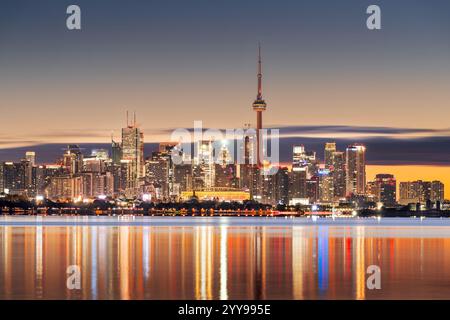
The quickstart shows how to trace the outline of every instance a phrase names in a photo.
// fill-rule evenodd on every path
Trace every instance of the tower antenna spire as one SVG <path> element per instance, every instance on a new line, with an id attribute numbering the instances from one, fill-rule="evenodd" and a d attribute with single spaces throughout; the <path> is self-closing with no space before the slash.
<path id="1" fill-rule="evenodd" d="M 262 99 L 262 66 L 261 49 L 261 45 L 259 41 L 258 46 L 258 76 L 257 74 L 258 82 L 258 90 L 257 99 L 260 100 Z"/>

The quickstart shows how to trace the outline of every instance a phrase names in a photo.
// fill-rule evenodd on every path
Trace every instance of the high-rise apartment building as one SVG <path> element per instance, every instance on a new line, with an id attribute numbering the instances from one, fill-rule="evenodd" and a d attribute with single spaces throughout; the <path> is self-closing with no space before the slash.
<path id="1" fill-rule="evenodd" d="M 364 145 L 358 144 L 354 144 L 347 147 L 346 152 L 346 192 L 347 196 L 352 195 L 364 195 L 365 191 L 366 182 L 365 161 L 365 155 L 366 149 Z"/>
<path id="2" fill-rule="evenodd" d="M 437 201 L 443 202 L 444 198 L 444 185 L 439 181 L 428 181 L 416 180 L 418 181 L 400 182 L 400 191 L 399 203 L 406 205 L 410 203 L 425 203 L 428 201 L 436 202 Z"/>
<path id="3" fill-rule="evenodd" d="M 334 198 L 337 200 L 346 196 L 346 181 L 345 158 L 345 153 L 340 151 L 334 151 L 332 155 L 332 165 L 331 172 L 333 179 Z"/>
<path id="4" fill-rule="evenodd" d="M 328 203 L 333 202 L 334 198 L 333 177 L 331 172 L 330 169 L 329 169 L 323 168 L 325 169 L 319 169 L 318 175 L 319 179 L 319 196 L 320 202 L 324 203 Z"/>
<path id="5" fill-rule="evenodd" d="M 438 181 L 432 181 L 431 184 L 431 189 L 430 200 L 434 202 L 439 201 L 442 203 L 444 200 L 444 185 L 442 182 Z"/>
<path id="6" fill-rule="evenodd" d="M 332 165 L 333 167 L 333 162 L 334 154 L 336 151 L 336 143 L 334 142 L 329 142 L 325 144 L 324 156 L 325 168 L 326 169 L 331 169 Z"/>
<path id="7" fill-rule="evenodd" d="M 4 162 L 1 167 L 2 167 L 2 186 L 3 188 L 0 192 L 11 194 L 20 195 L 27 195 L 26 170 L 26 164 L 25 160 L 20 162 Z"/>

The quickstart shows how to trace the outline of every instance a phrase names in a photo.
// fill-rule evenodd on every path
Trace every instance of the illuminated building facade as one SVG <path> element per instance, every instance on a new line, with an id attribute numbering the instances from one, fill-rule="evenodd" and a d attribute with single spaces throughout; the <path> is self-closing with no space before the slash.
<path id="1" fill-rule="evenodd" d="M 214 148 L 212 140 L 202 140 L 197 142 L 197 148 L 196 159 L 194 159 L 195 166 L 196 182 L 195 186 L 196 190 L 208 190 L 214 188 L 215 177 L 215 173 Z"/>
<path id="2" fill-rule="evenodd" d="M 344 198 L 346 195 L 346 181 L 345 158 L 345 153 L 340 151 L 334 151 L 332 155 L 332 172 L 331 172 L 333 179 L 334 198 L 336 200 Z"/>
<path id="3" fill-rule="evenodd" d="M 374 192 L 375 194 L 376 200 L 382 203 L 386 206 L 392 206 L 396 204 L 396 189 L 397 185 L 395 177 L 391 174 L 377 174 L 375 178 L 375 188 Z"/>
<path id="4" fill-rule="evenodd" d="M 410 203 L 420 203 L 424 204 L 428 201 L 435 202 L 440 201 L 441 203 L 444 199 L 444 186 L 442 182 L 438 181 L 428 181 L 416 180 L 418 181 L 400 182 L 399 192 L 400 191 L 399 203 L 406 205 Z"/>
<path id="5" fill-rule="evenodd" d="M 135 189 L 134 193 L 136 194 L 140 179 L 144 178 L 145 174 L 144 151 L 144 137 L 143 133 L 140 129 L 136 124 L 136 119 L 134 118 L 133 124 L 127 124 L 127 127 L 122 129 L 122 144 L 121 148 L 122 154 L 122 160 L 131 161 L 131 172 L 129 173 L 128 190 Z"/>
<path id="6" fill-rule="evenodd" d="M 365 165 L 366 167 L 365 157 L 366 149 L 364 145 L 358 144 L 354 144 L 347 147 L 346 152 L 346 195 L 365 195 L 366 176 Z"/>
<path id="7" fill-rule="evenodd" d="M 63 166 L 65 167 L 68 174 L 76 174 L 81 172 L 83 167 L 83 154 L 80 147 L 77 145 L 68 145 L 66 150 L 63 156 Z"/>
<path id="8" fill-rule="evenodd" d="M 334 142 L 329 142 L 325 144 L 325 150 L 324 155 L 325 169 L 331 169 L 332 165 L 333 167 L 333 162 L 334 154 L 336 151 L 336 143 Z"/>
<path id="9" fill-rule="evenodd" d="M 307 195 L 306 185 L 307 181 L 307 167 L 293 167 L 291 172 L 289 172 L 289 203 L 293 204 L 300 203 L 306 203 Z"/>
<path id="10" fill-rule="evenodd" d="M 2 180 L 1 184 L 3 188 L 0 192 L 11 194 L 20 195 L 26 195 L 26 180 L 25 182 L 26 167 L 24 162 L 4 162 L 0 168 L 2 168 Z"/>
<path id="11" fill-rule="evenodd" d="M 444 200 L 444 184 L 440 181 L 432 181 L 431 184 L 431 189 L 430 200 L 434 202 L 440 201 L 441 202 L 445 201 Z"/>
<path id="12" fill-rule="evenodd" d="M 329 203 L 333 202 L 334 197 L 333 178 L 330 169 L 322 168 L 324 169 L 319 169 L 318 173 L 319 181 L 319 198 L 321 203 Z"/>

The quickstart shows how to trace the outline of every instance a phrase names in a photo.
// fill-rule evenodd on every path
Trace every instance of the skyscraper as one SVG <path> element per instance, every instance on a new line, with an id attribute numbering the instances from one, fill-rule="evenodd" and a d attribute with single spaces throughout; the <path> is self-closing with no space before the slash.
<path id="1" fill-rule="evenodd" d="M 237 171 L 236 166 L 232 161 L 230 151 L 227 145 L 222 145 L 222 146 L 219 152 L 215 166 L 215 184 L 214 184 L 216 188 L 227 188 L 229 189 L 238 187 L 237 175 Z"/>
<path id="2" fill-rule="evenodd" d="M 293 167 L 291 172 L 289 172 L 289 190 L 288 188 L 289 196 L 289 202 L 294 205 L 298 203 L 306 203 L 307 193 L 307 167 Z"/>
<path id="3" fill-rule="evenodd" d="M 32 151 L 27 151 L 25 155 L 25 159 L 30 162 L 30 163 L 32 167 L 36 165 L 36 153 Z"/>
<path id="4" fill-rule="evenodd" d="M 163 142 L 159 144 L 159 152 L 153 152 L 151 159 L 147 159 L 145 162 L 146 172 L 146 182 L 152 185 L 157 192 L 157 199 L 168 199 L 174 195 L 174 166 L 171 155 L 172 149 L 176 148 L 177 144 L 169 142 Z"/>
<path id="5" fill-rule="evenodd" d="M 297 168 L 304 167 L 305 165 L 305 147 L 302 145 L 297 145 L 293 146 L 293 153 L 292 166 L 293 168 Z"/>
<path id="6" fill-rule="evenodd" d="M 243 163 L 238 163 L 239 183 L 239 187 L 243 190 L 248 190 L 250 191 L 254 189 L 253 187 L 254 175 L 256 172 L 254 168 L 256 164 L 255 153 L 255 139 L 254 135 L 245 134 L 244 138 L 244 142 L 241 146 L 241 153 L 243 156 Z M 247 132 L 250 128 L 251 124 L 245 124 L 244 131 Z"/>
<path id="7" fill-rule="evenodd" d="M 135 116 L 132 124 L 127 123 L 127 127 L 122 129 L 122 160 L 131 161 L 131 170 L 130 175 L 131 181 L 127 184 L 132 188 L 138 187 L 138 181 L 145 176 L 144 149 L 144 137 L 143 133 L 140 129 L 136 124 L 136 118 Z"/>
<path id="8" fill-rule="evenodd" d="M 346 152 L 346 195 L 364 195 L 365 191 L 366 180 L 365 163 L 365 155 L 366 149 L 364 145 L 360 144 L 354 144 L 347 147 Z"/>
<path id="9" fill-rule="evenodd" d="M 334 198 L 333 179 L 333 178 L 329 169 L 319 169 L 318 173 L 319 181 L 319 196 L 320 202 L 324 203 L 328 203 L 332 202 Z"/>
<path id="10" fill-rule="evenodd" d="M 293 171 L 297 170 L 297 169 L 301 168 L 306 170 L 307 177 L 308 179 L 317 174 L 318 167 L 318 163 L 316 158 L 316 154 L 314 151 L 306 152 L 304 145 L 294 145 L 293 148 L 293 156 L 292 165 Z"/>
<path id="11" fill-rule="evenodd" d="M 289 204 L 289 172 L 287 167 L 280 167 L 276 174 L 277 183 L 276 190 L 276 199 L 277 203 L 284 204 Z"/>
<path id="12" fill-rule="evenodd" d="M 112 153 L 112 157 L 111 159 L 113 164 L 116 165 L 120 166 L 120 162 L 122 158 L 122 149 L 120 143 L 116 142 L 112 139 L 111 144 Z"/>
<path id="13" fill-rule="evenodd" d="M 63 164 L 69 174 L 76 174 L 81 172 L 83 167 L 83 155 L 81 151 L 81 148 L 77 145 L 68 145 L 67 149 L 65 151 L 63 158 Z"/>
<path id="14" fill-rule="evenodd" d="M 332 170 L 333 182 L 334 195 L 335 199 L 343 198 L 346 194 L 346 183 L 345 156 L 344 152 L 339 151 L 335 151 L 333 154 Z"/>
<path id="15" fill-rule="evenodd" d="M 34 167 L 33 163 L 35 162 L 35 156 L 33 157 L 28 157 L 28 153 L 27 152 L 26 157 L 26 158 L 21 160 L 24 170 L 24 177 L 25 189 L 27 196 L 32 197 L 36 196 L 36 189 L 34 184 L 35 180 L 33 176 L 33 173 L 35 173 Z"/>
<path id="16" fill-rule="evenodd" d="M 325 164 L 325 169 L 330 169 L 333 164 L 333 160 L 334 152 L 336 152 L 336 143 L 334 142 L 330 142 L 325 144 L 324 160 Z"/>
<path id="17" fill-rule="evenodd" d="M 2 166 L 3 170 L 3 190 L 0 190 L 0 192 L 4 191 L 3 192 L 16 195 L 26 195 L 26 183 L 25 179 L 26 173 L 26 168 L 25 163 L 26 162 L 22 161 L 17 163 L 9 162 L 4 162 Z"/>
<path id="18" fill-rule="evenodd" d="M 214 149 L 212 140 L 202 140 L 197 142 L 197 152 L 195 162 L 195 188 L 198 189 L 210 190 L 214 187 L 215 177 Z"/>
<path id="19" fill-rule="evenodd" d="M 334 155 L 336 151 L 336 142 L 329 142 L 325 144 L 324 157 L 324 162 L 325 164 L 324 169 L 318 171 L 319 178 L 320 202 L 331 202 L 335 199 L 334 192 L 334 181 L 333 176 L 334 166 L 333 168 L 334 162 Z"/>

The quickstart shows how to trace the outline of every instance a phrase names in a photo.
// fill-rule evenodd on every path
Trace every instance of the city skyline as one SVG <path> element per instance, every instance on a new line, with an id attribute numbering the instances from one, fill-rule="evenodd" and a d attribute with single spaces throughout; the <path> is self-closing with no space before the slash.
<path id="1" fill-rule="evenodd" d="M 444 191 L 445 179 L 438 175 L 428 175 L 418 170 L 415 178 L 411 179 L 402 170 L 395 171 L 384 170 L 389 166 L 367 166 L 365 162 L 366 154 L 366 147 L 358 143 L 350 144 L 344 151 L 340 151 L 334 142 L 328 142 L 323 146 L 325 152 L 321 159 L 314 150 L 308 150 L 302 145 L 293 145 L 291 161 L 287 163 L 279 163 L 274 165 L 280 168 L 278 172 L 285 170 L 291 175 L 288 189 L 290 202 L 295 198 L 295 193 L 302 194 L 298 189 L 291 190 L 291 184 L 301 181 L 294 177 L 298 171 L 306 173 L 303 179 L 317 179 L 317 192 L 316 196 L 319 203 L 336 202 L 337 197 L 343 199 L 351 194 L 360 195 L 371 195 L 380 194 L 380 188 L 377 184 L 378 179 L 390 178 L 394 181 L 393 195 L 389 192 L 387 196 L 392 200 L 385 203 L 392 205 L 396 203 L 408 204 L 413 197 L 423 197 L 420 202 L 425 203 L 426 195 L 420 191 L 414 196 L 405 196 L 401 185 L 431 183 L 431 186 L 407 187 L 416 190 L 423 188 L 428 188 L 430 192 L 437 192 L 443 194 L 438 196 L 441 202 L 448 198 L 448 188 Z M 137 189 L 140 180 L 158 176 L 159 182 L 168 183 L 169 176 L 161 170 L 161 163 L 165 168 L 170 151 L 177 144 L 172 142 L 163 142 L 158 145 L 158 150 L 151 152 L 151 156 L 145 155 L 142 143 L 144 137 L 134 120 L 122 129 L 122 144 L 112 140 L 109 149 L 96 149 L 86 150 L 76 145 L 68 145 L 62 154 L 51 163 L 45 164 L 39 164 L 37 160 L 39 155 L 34 151 L 27 151 L 22 156 L 20 162 L 6 161 L 0 163 L 0 188 L 6 187 L 3 183 L 8 180 L 7 175 L 18 175 L 9 170 L 19 171 L 23 178 L 9 178 L 14 185 L 16 179 L 24 179 L 22 183 L 30 186 L 40 179 L 35 176 L 38 167 L 40 171 L 48 169 L 59 173 L 51 179 L 66 179 L 70 176 L 76 177 L 81 174 L 90 174 L 90 179 L 94 179 L 92 173 L 102 173 L 106 169 L 107 176 L 100 176 L 108 186 L 114 191 L 117 184 L 123 183 L 126 188 Z M 207 145 L 207 149 L 202 149 L 198 157 L 205 159 L 210 181 L 206 189 L 216 188 L 215 184 L 219 181 L 226 182 L 228 175 L 227 170 L 221 173 L 217 166 L 230 169 L 237 164 L 236 160 L 230 162 L 231 167 L 225 166 L 226 153 L 222 163 L 220 155 L 216 160 L 212 155 L 213 149 L 211 140 L 199 140 L 192 147 Z M 124 182 L 115 182 L 115 170 L 108 169 L 111 164 L 121 167 L 125 164 L 126 175 Z M 194 167 L 199 164 L 195 156 L 188 161 L 192 171 L 187 172 L 181 171 L 185 178 L 189 175 L 194 175 Z M 329 183 L 321 177 L 334 177 L 329 188 Z M 323 191 L 330 188 L 331 196 L 324 196 Z M 432 191 L 434 183 L 439 183 L 438 191 Z M 208 164 L 215 162 L 216 169 L 211 169 Z M 243 190 L 239 188 L 229 185 L 230 189 Z M 344 189 L 336 194 L 335 188 Z M 187 163 L 181 163 L 180 168 L 185 167 Z M 218 180 L 216 175 L 224 175 Z M 309 172 L 313 164 L 313 173 Z M 382 185 L 386 182 L 379 180 Z M 344 184 L 339 187 L 336 183 Z M 268 186 L 260 185 L 263 189 Z M 327 183 L 324 189 L 323 182 Z"/>
<path id="2" fill-rule="evenodd" d="M 384 173 L 397 172 L 409 181 L 417 180 L 417 165 L 427 169 L 423 179 L 438 175 L 447 184 L 450 180 L 446 174 L 450 160 L 450 130 L 445 121 L 449 96 L 445 86 L 450 80 L 450 73 L 446 61 L 450 47 L 442 40 L 449 23 L 436 12 L 424 12 L 420 1 L 407 2 L 411 10 L 408 17 L 432 13 L 434 24 L 407 26 L 418 32 L 407 31 L 399 22 L 406 17 L 392 16 L 401 9 L 401 3 L 393 4 L 382 0 L 380 4 L 388 12 L 383 17 L 384 24 L 390 26 L 381 37 L 376 33 L 367 33 L 364 23 L 359 24 L 360 12 L 367 4 L 327 4 L 327 8 L 336 10 L 339 14 L 326 13 L 313 22 L 306 14 L 319 12 L 323 5 L 285 1 L 285 9 L 265 1 L 259 6 L 241 5 L 239 13 L 234 13 L 236 3 L 222 4 L 219 9 L 200 1 L 200 12 L 190 7 L 182 16 L 170 5 L 139 2 L 122 10 L 119 1 L 108 2 L 109 13 L 100 13 L 99 8 L 80 0 L 84 19 L 82 31 L 75 33 L 68 32 L 56 19 L 59 6 L 53 4 L 40 18 L 27 20 L 34 11 L 34 4 L 18 7 L 6 3 L 4 11 L 27 22 L 20 26 L 14 19 L 3 18 L 4 33 L 0 34 L 0 41 L 7 45 L 0 55 L 0 66 L 4 67 L 0 106 L 6 110 L 9 118 L 0 131 L 0 161 L 16 160 L 24 150 L 33 150 L 44 156 L 43 163 L 52 161 L 42 149 L 59 148 L 58 144 L 85 144 L 100 145 L 107 140 L 127 108 L 138 113 L 140 132 L 147 137 L 143 150 L 155 149 L 156 142 L 169 140 L 170 131 L 181 127 L 190 128 L 195 120 L 200 119 L 210 128 L 239 128 L 249 123 L 254 127 L 258 126 L 248 106 L 251 97 L 254 69 L 254 48 L 258 40 L 263 43 L 267 84 L 264 89 L 270 103 L 270 112 L 265 113 L 264 128 L 280 128 L 280 162 L 285 163 L 289 158 L 292 145 L 302 144 L 321 154 L 321 144 L 334 140 L 341 148 L 355 142 L 363 143 L 370 150 L 367 169 L 385 165 Z M 251 26 L 246 23 L 246 12 L 254 9 L 260 14 L 271 18 L 266 25 Z M 99 14 L 128 21 L 129 25 L 98 24 L 92 18 Z M 34 42 L 34 60 L 25 61 L 27 50 L 15 51 Z M 26 30 L 30 22 L 43 27 L 39 32 Z M 212 24 L 211 30 L 200 29 L 194 21 Z M 338 28 L 332 28 L 334 19 L 348 19 Z M 444 9 L 450 6 L 441 0 L 436 5 Z M 164 18 L 174 18 L 175 25 L 169 26 Z M 211 100 L 218 111 L 210 112 Z M 50 7 L 50 2 L 43 1 L 39 6 Z M 222 31 L 224 26 L 231 26 L 230 33 Z M 35 127 L 30 121 L 46 123 Z M 232 34 L 240 34 L 231 41 L 228 35 Z M 148 22 L 155 10 L 159 14 Z M 134 34 L 123 42 L 125 34 Z M 408 53 L 409 60 L 403 59 L 403 53 Z M 185 8 L 181 1 L 175 8 Z M 183 34 L 176 34 L 182 24 Z M 18 45 L 15 38 L 25 40 Z M 113 37 L 110 30 L 119 31 Z M 294 25 L 307 28 L 292 29 Z M 296 44 L 286 39 L 297 39 Z"/>

